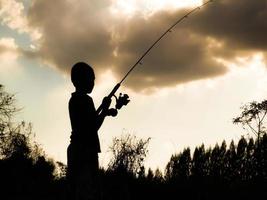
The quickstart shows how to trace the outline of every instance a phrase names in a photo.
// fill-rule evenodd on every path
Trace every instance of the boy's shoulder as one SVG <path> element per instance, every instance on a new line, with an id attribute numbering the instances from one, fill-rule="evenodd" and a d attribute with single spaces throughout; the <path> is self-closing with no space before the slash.
<path id="1" fill-rule="evenodd" d="M 85 102 L 89 103 L 87 102 L 91 103 L 93 102 L 92 98 L 86 94 L 82 93 L 74 92 L 71 94 L 70 102 L 79 102 L 83 103 L 81 102 L 87 103 Z"/>

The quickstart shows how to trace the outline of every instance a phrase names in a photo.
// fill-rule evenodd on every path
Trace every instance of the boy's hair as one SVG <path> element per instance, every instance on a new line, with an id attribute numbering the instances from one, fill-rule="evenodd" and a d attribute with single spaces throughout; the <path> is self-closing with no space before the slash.
<path id="1" fill-rule="evenodd" d="M 95 78 L 95 76 L 94 71 L 92 67 L 86 63 L 82 62 L 78 62 L 72 67 L 71 72 L 71 80 L 75 87 L 78 87 L 85 82 L 85 80 L 88 76 L 93 79 Z"/>

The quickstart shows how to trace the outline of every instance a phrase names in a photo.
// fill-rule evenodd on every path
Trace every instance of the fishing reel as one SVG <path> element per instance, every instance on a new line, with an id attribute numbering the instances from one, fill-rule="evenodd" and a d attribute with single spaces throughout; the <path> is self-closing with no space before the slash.
<path id="1" fill-rule="evenodd" d="M 118 109 L 119 110 L 124 106 L 125 106 L 130 102 L 129 97 L 127 94 L 124 94 L 120 93 L 118 98 L 114 93 L 113 97 L 115 97 L 116 101 L 116 103 L 115 108 L 112 108 L 108 110 L 108 114 L 106 115 L 111 116 L 115 117 L 118 113 Z"/>
<path id="2" fill-rule="evenodd" d="M 118 110 L 122 108 L 122 106 L 125 106 L 130 102 L 129 97 L 127 94 L 124 94 L 120 93 L 118 99 L 117 96 L 114 95 L 114 96 L 116 99 L 116 106 L 115 106 Z"/>

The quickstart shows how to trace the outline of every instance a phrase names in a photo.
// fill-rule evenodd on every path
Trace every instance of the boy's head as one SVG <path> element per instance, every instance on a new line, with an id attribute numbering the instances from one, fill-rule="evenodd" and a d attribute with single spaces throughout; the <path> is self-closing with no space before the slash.
<path id="1" fill-rule="evenodd" d="M 72 82 L 76 89 L 77 90 L 82 91 L 87 93 L 91 93 L 93 89 L 94 85 L 95 76 L 93 68 L 87 64 L 83 62 L 78 62 L 72 67 L 71 74 L 71 78 Z"/>

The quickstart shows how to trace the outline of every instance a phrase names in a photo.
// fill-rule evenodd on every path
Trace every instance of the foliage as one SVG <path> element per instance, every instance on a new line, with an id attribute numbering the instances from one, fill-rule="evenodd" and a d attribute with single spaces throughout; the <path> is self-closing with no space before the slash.
<path id="1" fill-rule="evenodd" d="M 31 123 L 27 123 L 23 121 L 19 123 L 13 122 L 13 118 L 16 113 L 20 110 L 16 106 L 16 101 L 15 96 L 4 91 L 4 87 L 0 84 L 0 128 L 1 126 L 0 133 L 0 157 L 2 159 L 11 157 L 13 155 L 21 156 L 30 157 L 36 160 L 38 156 L 43 156 L 44 153 L 40 147 L 37 143 L 33 141 L 33 135 L 32 127 Z"/>
<path id="2" fill-rule="evenodd" d="M 242 136 L 237 145 L 236 146 L 232 140 L 228 149 L 227 148 L 225 140 L 220 147 L 217 143 L 214 148 L 206 150 L 205 149 L 204 145 L 196 148 L 193 154 L 193 158 L 190 157 L 190 154 L 186 154 L 185 157 L 185 149 L 183 153 L 173 155 L 168 163 L 166 167 L 165 177 L 168 182 L 171 178 L 174 179 L 179 180 L 183 177 L 197 177 L 195 178 L 212 177 L 217 179 L 230 180 L 232 181 L 237 180 L 243 180 L 250 181 L 258 178 L 267 179 L 267 168 L 265 168 L 267 159 L 266 155 L 267 151 L 266 144 L 267 146 L 267 136 L 265 133 L 263 136 L 264 139 L 260 140 L 261 149 L 255 144 L 253 139 L 251 137 L 248 141 Z M 262 174 L 259 178 L 258 174 Z M 187 150 L 189 153 L 190 149 Z M 256 167 L 259 165 L 261 167 Z"/>
<path id="3" fill-rule="evenodd" d="M 171 156 L 170 162 L 167 164 L 165 172 L 166 174 L 165 178 L 171 181 L 172 180 L 181 181 L 185 181 L 190 175 L 191 162 L 190 149 L 191 148 L 186 148 L 182 153 Z"/>
<path id="4" fill-rule="evenodd" d="M 50 186 L 54 178 L 54 173 L 55 165 L 52 159 L 47 159 L 44 152 L 36 142 L 34 142 L 33 133 L 31 123 L 27 123 L 23 121 L 19 123 L 14 122 L 14 115 L 21 109 L 17 109 L 15 96 L 4 91 L 4 87 L 0 85 L 0 174 L 1 180 L 0 187 L 2 192 L 2 196 L 8 195 L 9 200 L 19 197 L 24 198 L 26 194 L 28 200 L 30 195 L 37 194 L 47 194 L 52 191 Z"/>
<path id="5" fill-rule="evenodd" d="M 240 116 L 237 117 L 233 119 L 233 123 L 236 124 L 240 124 L 242 125 L 244 129 L 249 128 L 250 131 L 258 137 L 258 139 L 266 133 L 265 118 L 266 118 L 267 110 L 267 100 L 265 100 L 259 103 L 254 101 L 244 105 L 244 106 L 241 107 L 242 112 L 241 112 Z"/>
<path id="6" fill-rule="evenodd" d="M 113 140 L 112 146 L 110 147 L 111 153 L 112 151 L 113 157 L 109 164 L 109 170 L 125 172 L 132 173 L 132 174 L 137 176 L 143 174 L 144 174 L 144 160 L 148 152 L 147 148 L 150 138 L 146 139 L 139 139 L 134 136 L 132 136 L 128 134 L 129 135 L 122 136 L 120 139 L 116 137 Z"/>
<path id="7" fill-rule="evenodd" d="M 15 103 L 15 96 L 6 92 L 3 85 L 0 85 L 0 124 L 2 125 L 8 123 L 10 119 L 19 109 L 16 108 Z M 2 126 L 1 128 L 3 128 Z"/>
<path id="8" fill-rule="evenodd" d="M 66 178 L 67 170 L 67 165 L 59 161 L 58 160 L 55 164 L 56 169 L 55 172 L 55 176 L 57 179 Z"/>

